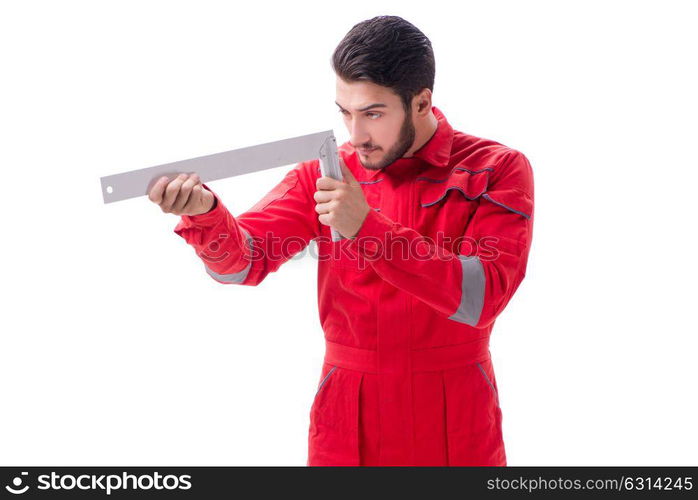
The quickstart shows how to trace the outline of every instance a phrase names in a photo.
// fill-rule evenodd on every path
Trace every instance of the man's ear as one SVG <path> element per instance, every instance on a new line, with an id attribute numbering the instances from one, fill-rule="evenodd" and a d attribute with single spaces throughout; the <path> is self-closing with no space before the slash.
<path id="1" fill-rule="evenodd" d="M 422 93 L 418 94 L 416 97 L 418 101 L 417 108 L 417 112 L 421 112 L 426 109 L 427 111 L 430 110 L 430 101 L 429 96 L 431 91 L 428 89 L 424 89 Z"/>

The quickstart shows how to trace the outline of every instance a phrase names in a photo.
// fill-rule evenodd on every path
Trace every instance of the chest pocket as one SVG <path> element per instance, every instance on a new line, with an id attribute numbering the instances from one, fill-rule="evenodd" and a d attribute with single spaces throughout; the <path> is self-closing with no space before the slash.
<path id="1" fill-rule="evenodd" d="M 487 192 L 489 177 L 494 168 L 489 167 L 473 170 L 462 167 L 455 167 L 447 178 L 417 177 L 415 181 L 417 185 L 419 206 L 417 208 L 422 227 L 433 238 L 444 236 L 455 239 L 462 235 L 481 201 L 481 196 Z"/>
<path id="2" fill-rule="evenodd" d="M 435 206 L 444 205 L 444 201 L 450 196 L 459 194 L 464 198 L 470 201 L 475 200 L 487 191 L 489 176 L 494 168 L 488 167 L 477 170 L 472 170 L 461 167 L 455 167 L 447 178 L 443 179 L 436 179 L 428 177 L 417 177 L 416 181 L 420 186 L 420 194 L 419 198 L 421 206 L 424 208 Z"/>
<path id="3" fill-rule="evenodd" d="M 371 208 L 375 210 L 380 211 L 382 184 L 383 178 L 373 180 L 365 181 L 359 181 L 360 186 L 361 185 L 366 201 Z"/>

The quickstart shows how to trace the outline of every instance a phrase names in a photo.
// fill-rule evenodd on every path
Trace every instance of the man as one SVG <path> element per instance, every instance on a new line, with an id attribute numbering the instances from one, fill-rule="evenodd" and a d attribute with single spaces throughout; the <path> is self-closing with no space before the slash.
<path id="1" fill-rule="evenodd" d="M 355 25 L 336 48 L 331 62 L 336 73 L 336 101 L 350 134 L 350 141 L 339 147 L 344 181 L 321 177 L 318 160 L 299 163 L 272 190 L 249 210 L 235 218 L 196 174 L 157 181 L 148 196 L 166 212 L 182 215 L 174 231 L 192 245 L 209 275 L 218 282 L 255 286 L 313 240 L 317 241 L 319 314 L 326 341 L 326 354 L 310 416 L 308 465 L 506 465 L 497 385 L 488 345 L 494 321 L 510 300 L 525 275 L 533 227 L 533 175 L 526 156 L 499 143 L 453 130 L 443 113 L 431 103 L 434 77 L 434 58 L 430 42 L 417 28 L 397 16 L 380 16 Z M 329 227 L 338 230 L 346 239 L 333 243 Z"/>

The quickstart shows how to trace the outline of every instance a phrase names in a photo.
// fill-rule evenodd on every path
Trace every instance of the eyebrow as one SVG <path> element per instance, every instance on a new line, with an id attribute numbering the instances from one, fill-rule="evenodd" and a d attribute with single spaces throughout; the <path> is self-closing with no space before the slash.
<path id="1" fill-rule="evenodd" d="M 358 109 L 357 111 L 361 112 L 376 108 L 385 108 L 389 107 L 385 104 L 381 103 L 375 103 L 367 106 L 363 108 Z M 340 109 L 344 110 L 344 108 L 335 101 L 335 103 Z"/>

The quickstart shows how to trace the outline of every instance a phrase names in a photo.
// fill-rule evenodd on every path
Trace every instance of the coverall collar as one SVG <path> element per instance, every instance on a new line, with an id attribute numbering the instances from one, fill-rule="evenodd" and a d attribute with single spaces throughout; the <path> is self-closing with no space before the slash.
<path id="1" fill-rule="evenodd" d="M 384 172 L 401 171 L 405 168 L 421 166 L 424 162 L 435 167 L 448 167 L 450 158 L 454 134 L 454 130 L 447 120 L 442 111 L 435 106 L 432 106 L 432 111 L 437 120 L 437 129 L 431 138 L 418 150 L 410 158 L 400 158 L 382 169 L 378 170 L 372 170 L 363 168 L 368 179 L 375 177 L 380 172 Z M 356 152 L 354 151 L 355 158 L 358 165 L 361 165 Z"/>

